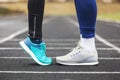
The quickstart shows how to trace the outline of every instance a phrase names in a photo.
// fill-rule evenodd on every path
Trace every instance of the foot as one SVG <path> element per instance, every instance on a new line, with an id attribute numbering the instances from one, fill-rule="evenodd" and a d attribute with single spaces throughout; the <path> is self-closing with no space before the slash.
<path id="1" fill-rule="evenodd" d="M 62 56 L 56 57 L 56 62 L 63 65 L 97 65 L 99 63 L 98 60 L 98 55 L 96 49 L 95 51 L 91 51 L 84 48 L 80 47 L 79 43 L 78 46 L 71 51 L 71 52 L 64 56 Z"/>
<path id="2" fill-rule="evenodd" d="M 43 43 L 37 44 L 32 43 L 29 37 L 24 40 L 20 42 L 19 43 L 22 48 L 28 53 L 37 64 L 42 65 L 50 65 L 52 62 L 52 58 L 47 57 L 46 54 L 46 44 L 42 42 Z"/>

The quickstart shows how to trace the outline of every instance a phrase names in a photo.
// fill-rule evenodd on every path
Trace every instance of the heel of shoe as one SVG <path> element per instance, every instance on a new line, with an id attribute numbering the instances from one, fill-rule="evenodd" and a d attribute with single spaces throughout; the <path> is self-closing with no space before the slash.
<path id="1" fill-rule="evenodd" d="M 86 58 L 85 63 L 88 63 L 92 65 L 96 65 L 99 64 L 98 59 L 98 57 L 92 57 L 87 59 Z"/>

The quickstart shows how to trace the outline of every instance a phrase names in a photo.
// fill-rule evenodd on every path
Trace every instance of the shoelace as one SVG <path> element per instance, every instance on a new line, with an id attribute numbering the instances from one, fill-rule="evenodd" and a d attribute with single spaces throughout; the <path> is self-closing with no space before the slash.
<path id="1" fill-rule="evenodd" d="M 77 45 L 75 48 L 70 49 L 71 52 L 81 48 L 79 44 L 80 44 L 80 40 L 79 42 L 78 40 Z"/>
<path id="2" fill-rule="evenodd" d="M 72 51 L 68 54 L 65 56 L 72 57 L 78 54 L 78 52 L 75 52 L 79 49 L 81 49 L 81 46 L 79 45 L 80 43 L 80 41 L 78 41 L 77 46 L 69 51 Z M 79 52 L 80 54 L 80 51 Z"/>

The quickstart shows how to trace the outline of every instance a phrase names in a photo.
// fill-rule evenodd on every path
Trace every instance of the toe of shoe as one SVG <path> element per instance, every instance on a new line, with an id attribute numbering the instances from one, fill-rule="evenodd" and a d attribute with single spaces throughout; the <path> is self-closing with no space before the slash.
<path id="1" fill-rule="evenodd" d="M 58 56 L 57 58 L 56 56 L 56 61 L 66 61 L 66 58 L 63 56 Z"/>
<path id="2" fill-rule="evenodd" d="M 55 58 L 57 59 L 55 60 L 61 60 L 61 56 L 59 56 Z"/>
<path id="3" fill-rule="evenodd" d="M 52 64 L 53 61 L 52 58 L 48 57 L 45 62 L 45 63 L 49 65 Z"/>

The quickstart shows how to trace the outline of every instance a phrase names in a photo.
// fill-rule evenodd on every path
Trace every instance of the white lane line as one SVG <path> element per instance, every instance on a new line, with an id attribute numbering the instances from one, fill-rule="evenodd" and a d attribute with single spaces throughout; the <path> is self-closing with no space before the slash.
<path id="1" fill-rule="evenodd" d="M 42 40 L 49 41 L 79 41 L 79 39 L 44 39 Z M 120 39 L 107 39 L 107 41 L 115 42 L 119 42 L 120 40 Z M 11 41 L 20 41 L 24 39 L 25 38 L 15 38 L 13 39 L 9 40 Z"/>
<path id="2" fill-rule="evenodd" d="M 74 48 L 72 47 L 47 47 L 48 50 L 68 50 Z M 22 48 L 18 47 L 19 48 L 13 47 L 12 47 L 10 48 L 11 47 L 6 48 L 8 47 L 3 48 L 5 47 L 0 47 L 0 50 L 22 50 Z M 115 50 L 112 48 L 97 48 L 97 50 Z"/>
<path id="3" fill-rule="evenodd" d="M 55 44 L 53 43 L 57 44 L 58 43 L 65 44 L 68 43 L 66 44 L 71 43 L 71 44 L 76 43 L 77 44 L 79 40 L 80 39 L 42 39 L 46 42 L 48 43 L 52 43 Z M 10 40 L 11 41 L 20 41 L 24 39 L 22 38 L 18 38 L 20 39 L 15 38 Z M 99 43 L 97 40 L 96 43 L 101 44 L 103 43 Z"/>
<path id="4" fill-rule="evenodd" d="M 51 45 L 56 46 L 54 45 L 59 46 L 72 46 L 77 45 L 77 42 L 51 42 L 45 41 L 46 43 L 46 45 Z M 13 41 L 12 43 L 10 42 L 8 43 L 4 43 L 4 45 L 13 45 L 18 45 L 18 42 L 16 42 L 13 44 Z M 106 44 L 100 43 L 96 43 L 96 45 L 101 45 L 101 46 Z M 120 44 L 115 44 L 119 46 Z M 9 46 L 7 46 L 7 47 L 8 47 Z"/>
<path id="5" fill-rule="evenodd" d="M 116 42 L 120 42 L 120 39 L 107 39 L 107 41 Z"/>
<path id="6" fill-rule="evenodd" d="M 120 48 L 109 42 L 103 38 L 96 34 L 96 39 L 108 46 L 111 47 L 120 53 Z M 77 27 L 79 27 L 78 23 L 74 20 L 70 18 L 67 18 L 68 21 Z"/>
<path id="7" fill-rule="evenodd" d="M 0 59 L 33 59 L 30 57 L 0 57 Z M 100 57 L 97 59 L 102 60 L 120 60 L 120 58 L 116 58 L 110 57 L 111 58 L 107 57 Z M 54 59 L 55 59 L 55 57 L 51 57 Z"/>
<path id="8" fill-rule="evenodd" d="M 18 35 L 19 35 L 27 31 L 27 28 L 25 28 L 23 29 L 18 31 L 12 34 L 11 34 L 8 36 L 0 40 L 0 44 L 1 43 L 5 42 L 17 36 Z"/>
<path id="9" fill-rule="evenodd" d="M 76 44 L 71 43 L 48 43 L 45 45 L 56 46 L 72 46 Z"/>
<path id="10" fill-rule="evenodd" d="M 54 45 L 59 46 L 73 46 L 78 44 L 75 42 L 68 42 L 62 43 L 64 42 L 56 42 L 58 43 L 53 42 L 55 43 L 47 42 L 47 45 L 51 45 L 56 46 Z M 106 45 L 102 43 L 97 43 L 95 44 L 101 46 Z M 118 45 L 120 45 L 119 43 Z"/>
<path id="11" fill-rule="evenodd" d="M 46 45 L 49 46 L 63 46 L 67 47 L 65 46 L 72 47 L 73 47 L 77 45 L 75 42 L 63 42 L 65 43 L 61 42 L 47 42 Z M 17 46 L 19 44 L 16 42 L 14 43 L 4 43 L 4 45 L 14 46 Z M 100 45 L 101 46 L 105 44 L 101 43 L 96 43 L 96 45 Z M 120 44 L 115 44 L 119 46 Z M 8 47 L 9 46 L 7 46 L 7 47 Z"/>
<path id="12" fill-rule="evenodd" d="M 102 60 L 120 60 L 120 58 L 109 58 L 105 57 L 101 57 L 97 59 Z"/>
<path id="13" fill-rule="evenodd" d="M 110 71 L 112 72 L 102 71 L 0 71 L 0 74 L 95 74 L 93 75 L 100 74 L 120 74 L 120 72 L 114 72 Z"/>
<path id="14" fill-rule="evenodd" d="M 103 38 L 98 35 L 96 35 L 96 39 L 97 39 L 105 44 L 110 47 L 111 47 L 120 53 L 120 48 L 109 42 Z"/>
<path id="15" fill-rule="evenodd" d="M 27 27 L 25 28 L 20 30 L 15 32 L 16 33 L 13 33 L 6 37 L 0 40 L 0 43 L 3 43 L 11 39 L 12 39 L 17 36 L 27 31 Z M 43 24 L 45 24 L 49 22 L 50 20 L 51 22 L 51 18 L 49 19 L 44 20 Z"/>
<path id="16" fill-rule="evenodd" d="M 33 59 L 30 57 L 0 57 L 0 59 Z"/>
<path id="17" fill-rule="evenodd" d="M 79 39 L 42 39 L 45 41 L 52 41 L 50 42 L 55 41 L 79 41 Z M 20 41 L 24 39 L 22 38 L 15 38 L 13 39 L 9 40 L 11 41 Z"/>
<path id="18" fill-rule="evenodd" d="M 47 45 L 54 46 L 72 46 L 77 45 L 77 44 L 73 42 L 73 43 L 70 42 L 69 44 L 68 42 L 64 43 L 60 42 L 56 43 L 47 42 L 46 46 Z M 104 46 L 103 45 L 105 44 L 101 43 L 96 43 L 96 45 Z M 119 43 L 119 45 L 120 45 L 120 44 Z"/>

